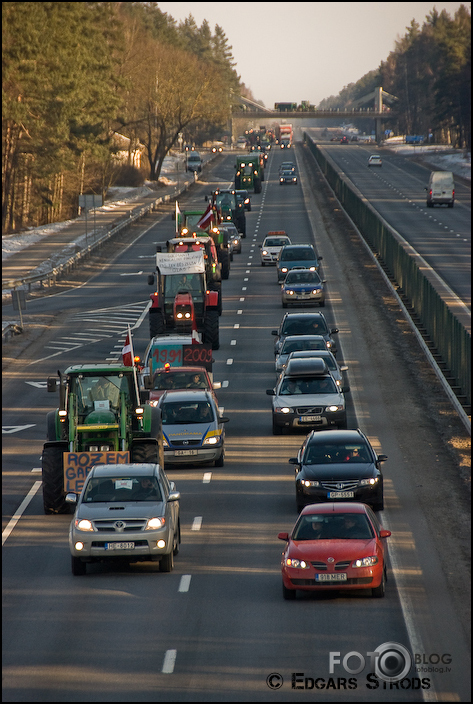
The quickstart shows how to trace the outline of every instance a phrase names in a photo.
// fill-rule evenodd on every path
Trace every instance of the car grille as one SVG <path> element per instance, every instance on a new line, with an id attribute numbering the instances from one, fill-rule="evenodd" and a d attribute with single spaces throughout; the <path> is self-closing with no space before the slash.
<path id="1" fill-rule="evenodd" d="M 322 481 L 321 486 L 325 489 L 329 491 L 342 491 L 355 490 L 358 486 L 358 479 L 349 479 L 351 480 L 339 481 Z"/>
<path id="2" fill-rule="evenodd" d="M 310 414 L 319 415 L 323 413 L 323 407 L 297 407 L 296 406 L 295 411 L 298 415 Z"/>
<path id="3" fill-rule="evenodd" d="M 100 548 L 105 550 L 105 547 L 109 541 L 94 541 L 90 544 L 92 548 Z M 135 539 L 134 544 L 135 549 L 141 547 L 148 548 L 148 541 L 146 540 L 136 540 Z M 116 557 L 119 557 L 119 553 L 118 551 L 114 551 L 115 554 L 116 552 Z"/>
<path id="4" fill-rule="evenodd" d="M 118 533 L 135 532 L 142 530 L 147 523 L 146 519 L 125 520 L 115 518 L 111 519 L 102 519 L 93 521 L 95 529 L 99 532 L 114 532 Z M 120 526 L 116 526 L 117 522 Z"/>
<path id="5" fill-rule="evenodd" d="M 171 443 L 173 448 L 176 448 L 185 449 L 192 446 L 200 446 L 201 444 L 201 440 L 199 439 L 193 439 L 184 442 L 182 441 L 176 441 Z"/>
<path id="6" fill-rule="evenodd" d="M 327 571 L 327 564 L 323 562 L 317 561 L 313 561 L 315 562 L 311 562 L 312 566 L 318 571 Z M 350 566 L 350 561 L 343 561 L 335 564 L 334 570 L 337 571 L 345 570 Z"/>
<path id="7" fill-rule="evenodd" d="M 342 588 L 346 585 L 370 585 L 373 581 L 372 577 L 364 577 L 360 578 L 349 578 L 345 581 L 341 582 L 331 583 L 324 582 L 320 583 L 317 582 L 313 579 L 291 579 L 290 582 L 295 586 L 327 587 L 330 587 L 335 589 Z"/>

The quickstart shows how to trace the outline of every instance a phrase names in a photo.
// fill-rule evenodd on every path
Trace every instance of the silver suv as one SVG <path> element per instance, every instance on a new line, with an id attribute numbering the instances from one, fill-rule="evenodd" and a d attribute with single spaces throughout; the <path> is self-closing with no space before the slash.
<path id="1" fill-rule="evenodd" d="M 94 466 L 88 475 L 79 498 L 75 493 L 67 494 L 66 501 L 77 505 L 70 528 L 69 537 L 72 573 L 76 575 L 85 575 L 87 563 L 120 560 L 131 562 L 144 561 L 159 561 L 159 569 L 163 572 L 170 572 L 174 565 L 174 557 L 179 552 L 180 538 L 180 494 L 175 489 L 174 483 L 169 481 L 163 469 L 157 464 L 112 464 Z"/>

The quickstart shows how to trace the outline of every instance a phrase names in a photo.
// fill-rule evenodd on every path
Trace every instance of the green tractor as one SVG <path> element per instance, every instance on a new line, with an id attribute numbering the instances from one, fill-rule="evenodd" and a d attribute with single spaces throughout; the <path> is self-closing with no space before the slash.
<path id="1" fill-rule="evenodd" d="M 235 166 L 235 190 L 247 190 L 254 189 L 254 193 L 260 193 L 262 189 L 262 182 L 264 179 L 263 170 L 259 152 L 250 153 L 252 154 L 237 156 Z"/>
<path id="2" fill-rule="evenodd" d="M 55 376 L 47 379 L 48 392 L 56 392 L 59 386 L 59 408 L 47 414 L 47 441 L 44 445 L 42 455 L 43 506 L 45 514 L 68 513 L 70 506 L 65 500 L 67 492 L 80 493 L 88 473 L 94 465 L 128 463 L 158 463 L 164 467 L 163 442 L 160 410 L 150 405 L 141 403 L 136 366 L 130 367 L 120 365 L 84 364 L 69 367 L 64 373 L 58 372 L 59 381 Z"/>

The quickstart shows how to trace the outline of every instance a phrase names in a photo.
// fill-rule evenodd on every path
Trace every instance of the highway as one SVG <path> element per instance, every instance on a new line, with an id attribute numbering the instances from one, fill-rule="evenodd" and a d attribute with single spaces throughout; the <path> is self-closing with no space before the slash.
<path id="1" fill-rule="evenodd" d="M 93 565 L 85 577 L 72 577 L 67 539 L 70 515 L 45 516 L 42 511 L 39 467 L 47 413 L 57 399 L 46 392 L 45 379 L 71 364 L 119 359 L 128 323 L 134 328 L 135 351 L 143 353 L 149 338 L 146 310 L 151 290 L 145 281 L 154 268 L 155 243 L 173 235 L 172 215 L 149 216 L 131 231 L 129 247 L 120 250 L 85 286 L 28 303 L 28 315 L 44 325 L 36 340 L 4 371 L 3 380 L 3 552 L 3 701 L 124 701 L 334 701 L 470 701 L 470 663 L 468 644 L 469 579 L 465 528 L 469 507 L 463 478 L 439 431 L 438 422 L 450 423 L 456 434 L 464 432 L 440 397 L 435 378 L 413 347 L 413 338 L 366 253 L 353 258 L 354 245 L 337 219 L 330 227 L 312 195 L 302 146 L 289 153 L 271 152 L 261 194 L 253 196 L 241 254 L 234 257 L 229 280 L 223 282 L 224 311 L 220 319 L 220 349 L 215 351 L 214 378 L 224 383 L 217 396 L 228 422 L 225 466 L 167 470 L 181 494 L 182 545 L 172 574 L 160 574 L 157 565 L 142 563 L 128 567 Z M 272 331 L 283 315 L 275 269 L 260 266 L 258 243 L 272 229 L 286 230 L 295 243 L 312 242 L 323 257 L 323 276 L 328 283 L 327 321 L 339 328 L 340 361 L 348 365 L 348 428 L 361 427 L 377 451 L 389 455 L 384 467 L 386 507 L 379 520 L 392 532 L 386 598 L 379 600 L 361 593 L 300 595 L 294 603 L 282 600 L 278 532 L 291 530 L 296 518 L 293 466 L 287 463 L 305 439 L 303 434 L 272 436 L 270 399 L 264 392 L 275 384 Z M 330 673 L 330 653 L 368 653 L 384 643 L 401 643 L 418 657 L 401 688 L 369 677 L 369 665 L 354 676 L 337 664 Z M 226 154 L 183 200 L 183 206 L 205 206 L 204 195 L 231 182 L 233 157 Z M 297 157 L 302 185 L 279 187 L 276 168 L 281 161 Z M 13 524 L 9 521 L 30 491 L 32 497 Z M 438 406 L 428 405 L 432 393 Z"/>

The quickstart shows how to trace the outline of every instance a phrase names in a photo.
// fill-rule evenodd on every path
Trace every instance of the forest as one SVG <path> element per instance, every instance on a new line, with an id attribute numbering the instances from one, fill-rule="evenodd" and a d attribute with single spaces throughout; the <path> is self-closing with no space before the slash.
<path id="1" fill-rule="evenodd" d="M 414 19 L 407 29 L 406 34 L 395 42 L 395 47 L 377 69 L 371 71 L 354 83 L 348 85 L 336 96 L 331 96 L 320 103 L 319 108 L 348 108 L 379 85 L 393 97 L 392 106 L 392 120 L 385 120 L 385 126 L 397 135 L 432 135 L 431 142 L 448 143 L 460 148 L 471 149 L 471 16 L 467 6 L 461 5 L 452 17 L 444 10 L 439 13 L 435 8 L 430 12 L 421 28 Z M 366 125 L 360 122 L 359 129 L 366 129 Z"/>
<path id="2" fill-rule="evenodd" d="M 2 105 L 2 233 L 7 234 L 43 224 L 73 218 L 78 214 L 78 194 L 87 193 L 105 194 L 111 185 L 141 185 L 145 179 L 157 183 L 165 156 L 177 146 L 178 138 L 198 144 L 222 137 L 240 94 L 253 98 L 250 90 L 239 79 L 225 32 L 216 24 L 213 31 L 206 20 L 199 28 L 191 15 L 179 25 L 154 2 L 3 2 L 2 7 L 2 56 L 3 60 Z M 392 118 L 385 125 L 397 134 L 432 134 L 432 140 L 470 149 L 471 135 L 471 15 L 463 4 L 451 18 L 447 12 L 432 10 L 421 28 L 414 20 L 381 65 L 320 104 L 318 108 L 347 108 L 379 85 L 393 97 Z M 134 156 L 139 148 L 141 156 L 141 171 L 136 167 Z"/>

